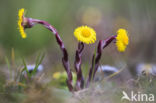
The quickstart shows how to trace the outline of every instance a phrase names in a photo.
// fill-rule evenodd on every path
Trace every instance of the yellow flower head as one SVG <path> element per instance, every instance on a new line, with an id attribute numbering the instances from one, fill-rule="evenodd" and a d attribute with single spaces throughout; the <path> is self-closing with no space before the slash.
<path id="1" fill-rule="evenodd" d="M 25 33 L 23 25 L 22 25 L 24 18 L 23 19 L 24 13 L 24 8 L 23 8 L 19 10 L 18 15 L 19 18 L 18 23 L 19 30 L 22 37 L 22 38 L 26 38 L 26 33 Z"/>
<path id="2" fill-rule="evenodd" d="M 54 80 L 55 79 L 59 79 L 61 75 L 61 73 L 59 72 L 55 72 L 53 75 Z"/>
<path id="3" fill-rule="evenodd" d="M 56 72 L 51 76 L 56 80 L 58 80 L 64 82 L 65 81 L 67 77 L 67 73 L 65 72 Z M 73 80 L 74 83 L 76 83 L 76 73 L 72 72 Z"/>
<path id="4" fill-rule="evenodd" d="M 129 38 L 127 34 L 127 31 L 124 29 L 120 29 L 117 31 L 116 44 L 118 51 L 123 52 L 124 52 L 126 48 L 129 43 Z"/>
<path id="5" fill-rule="evenodd" d="M 87 26 L 82 26 L 77 28 L 76 28 L 74 32 L 74 35 L 78 40 L 79 41 L 83 42 L 87 44 L 91 44 L 95 42 L 96 40 L 96 32 L 94 31 L 95 30 Z"/>

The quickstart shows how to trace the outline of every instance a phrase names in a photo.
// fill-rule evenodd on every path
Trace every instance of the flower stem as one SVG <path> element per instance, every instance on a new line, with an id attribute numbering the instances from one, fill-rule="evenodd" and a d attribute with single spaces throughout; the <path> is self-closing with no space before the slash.
<path id="1" fill-rule="evenodd" d="M 84 48 L 84 44 L 81 42 L 79 42 L 78 45 L 78 49 L 76 51 L 75 60 L 74 64 L 77 75 L 76 88 L 76 90 L 81 90 L 79 89 L 83 88 L 84 84 L 84 79 L 81 69 L 81 58 L 82 52 Z"/>
<path id="2" fill-rule="evenodd" d="M 99 41 L 96 53 L 93 54 L 92 61 L 92 65 L 89 72 L 89 76 L 87 82 L 87 88 L 89 85 L 91 80 L 94 80 L 95 75 L 97 71 L 99 64 L 99 62 L 101 58 L 102 53 L 102 49 L 103 49 L 109 45 L 116 37 L 116 35 L 114 35 L 104 40 L 101 40 Z M 93 74 L 93 79 L 92 77 Z M 94 72 L 93 70 L 94 68 Z"/>
<path id="3" fill-rule="evenodd" d="M 31 19 L 32 24 L 40 24 L 44 26 L 46 28 L 52 32 L 53 32 L 53 33 L 55 36 L 57 42 L 60 47 L 62 52 L 63 52 L 62 62 L 65 69 L 67 73 L 67 77 L 68 75 L 67 80 L 67 82 L 66 80 L 69 91 L 73 91 L 72 78 L 72 74 L 69 63 L 68 58 L 68 54 L 66 48 L 65 49 L 64 45 L 63 41 L 62 41 L 60 36 L 59 35 L 57 31 L 53 26 L 48 23 L 48 22 L 36 19 L 34 19 L 30 18 L 29 23 Z"/>

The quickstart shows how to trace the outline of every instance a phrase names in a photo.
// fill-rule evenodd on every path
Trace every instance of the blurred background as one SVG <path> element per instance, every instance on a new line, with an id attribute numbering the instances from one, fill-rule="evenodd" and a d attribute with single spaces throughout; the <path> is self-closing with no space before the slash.
<path id="1" fill-rule="evenodd" d="M 73 35 L 73 32 L 76 27 L 83 25 L 87 25 L 92 27 L 96 30 L 98 38 L 95 45 L 86 45 L 87 52 L 87 54 L 83 56 L 89 57 L 87 56 L 94 51 L 87 51 L 89 49 L 95 47 L 99 39 L 106 39 L 109 35 L 116 34 L 116 30 L 120 28 L 124 28 L 128 31 L 130 39 L 130 44 L 125 54 L 131 55 L 128 58 L 136 58 L 142 60 L 140 61 L 154 62 L 156 54 L 155 49 L 155 39 L 154 41 L 155 35 L 155 23 L 156 15 L 155 11 L 156 7 L 155 8 L 156 3 L 155 0 L 139 0 L 135 1 L 129 0 L 96 0 L 98 1 L 90 0 L 46 0 L 30 0 L 32 1 L 24 0 L 17 0 L 13 1 L 7 0 L 0 0 L 0 14 L 1 12 L 0 21 L 0 52 L 1 62 L 3 62 L 3 56 L 10 54 L 11 48 L 14 48 L 17 54 L 24 55 L 33 55 L 35 52 L 44 48 L 50 52 L 50 55 L 59 55 L 59 49 L 57 44 L 56 44 L 54 36 L 47 30 L 39 25 L 31 29 L 27 29 L 26 32 L 28 36 L 26 39 L 22 39 L 17 28 L 18 10 L 21 8 L 25 8 L 26 12 L 25 16 L 28 17 L 35 18 L 47 21 L 51 24 L 58 30 L 61 37 L 65 44 L 65 45 L 69 52 L 71 58 L 73 57 L 77 43 L 77 42 Z M 109 54 L 106 56 L 110 56 L 118 54 L 116 50 L 114 45 L 107 47 L 104 53 Z M 110 60 L 112 58 L 106 58 Z"/>
<path id="2" fill-rule="evenodd" d="M 117 29 L 124 28 L 128 31 L 130 39 L 130 44 L 125 54 L 126 54 L 125 58 L 131 58 L 132 61 L 147 62 L 154 62 L 156 57 L 155 34 L 155 30 L 156 22 L 155 24 L 156 15 L 155 11 L 156 7 L 156 0 L 139 0 L 135 1 L 129 0 L 88 0 L 41 0 L 16 0 L 12 1 L 8 0 L 0 0 L 0 53 L 0 63 L 4 63 L 4 56 L 9 55 L 13 47 L 17 56 L 31 56 L 39 50 L 45 49 L 51 56 L 51 58 L 57 57 L 60 61 L 60 55 L 62 55 L 57 44 L 56 44 L 54 36 L 46 29 L 39 25 L 31 29 L 27 29 L 26 32 L 28 36 L 26 39 L 22 39 L 18 30 L 17 24 L 18 16 L 18 10 L 21 8 L 25 8 L 26 12 L 24 16 L 39 19 L 47 21 L 55 27 L 58 31 L 70 55 L 71 59 L 74 58 L 74 53 L 77 46 L 77 40 L 73 37 L 73 32 L 76 27 L 83 25 L 87 25 L 92 27 L 96 30 L 98 39 L 94 45 L 86 45 L 84 52 L 84 59 L 86 63 L 90 59 L 94 49 L 100 39 L 104 39 L 113 34 L 116 34 Z M 121 55 L 118 53 L 114 44 L 113 44 L 103 51 L 103 59 L 102 63 L 112 63 L 116 59 L 120 59 Z M 59 62 L 56 59 L 55 62 Z"/>
<path id="3" fill-rule="evenodd" d="M 31 29 L 26 29 L 27 37 L 26 39 L 22 39 L 18 30 L 17 22 L 18 18 L 18 10 L 21 8 L 25 8 L 26 11 L 25 16 L 27 17 L 39 19 L 47 21 L 55 27 L 59 33 L 66 47 L 69 54 L 69 57 L 71 64 L 73 70 L 73 66 L 75 55 L 75 49 L 76 51 L 78 41 L 76 39 L 73 34 L 74 29 L 79 26 L 83 25 L 87 25 L 95 29 L 97 36 L 97 40 L 95 44 L 90 45 L 86 45 L 82 55 L 82 62 L 83 62 L 82 66 L 85 68 L 89 68 L 91 63 L 91 59 L 99 40 L 104 39 L 112 35 L 116 34 L 116 32 L 119 28 L 123 28 L 127 30 L 130 38 L 130 42 L 125 53 L 120 53 L 118 52 L 114 43 L 113 43 L 103 50 L 102 59 L 99 64 L 105 65 L 105 64 L 109 65 L 128 64 L 128 68 L 133 70 L 138 63 L 156 63 L 156 30 L 155 32 L 156 26 L 156 0 L 0 0 L 0 65 L 6 65 L 5 57 L 11 58 L 12 49 L 14 50 L 15 58 L 20 61 L 21 57 L 25 57 L 28 64 L 34 64 L 35 62 L 36 55 L 39 51 L 44 52 L 46 55 L 42 63 L 49 69 L 56 71 L 61 67 L 62 72 L 64 70 L 61 63 L 62 53 L 59 47 L 56 42 L 54 35 L 49 31 L 40 25 L 35 26 Z"/>

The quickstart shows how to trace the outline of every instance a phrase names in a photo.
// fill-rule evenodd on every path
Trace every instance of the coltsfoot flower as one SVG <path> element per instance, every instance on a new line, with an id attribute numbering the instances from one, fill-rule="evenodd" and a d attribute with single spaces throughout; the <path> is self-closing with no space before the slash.
<path id="1" fill-rule="evenodd" d="M 23 8 L 19 10 L 18 14 L 19 20 L 18 18 L 18 23 L 19 31 L 22 37 L 22 38 L 26 38 L 27 35 L 26 34 L 24 30 L 23 22 L 24 20 L 24 8 Z"/>
<path id="2" fill-rule="evenodd" d="M 60 79 L 66 79 L 67 77 L 67 76 L 66 72 L 55 72 L 52 76 L 53 78 L 57 80 Z M 76 77 L 76 75 L 73 71 L 72 73 L 74 80 Z"/>
<path id="3" fill-rule="evenodd" d="M 53 75 L 54 80 L 55 79 L 59 79 L 61 75 L 61 72 L 55 72 Z"/>
<path id="4" fill-rule="evenodd" d="M 96 32 L 94 31 L 95 30 L 90 27 L 86 26 L 82 26 L 77 28 L 76 28 L 74 32 L 74 36 L 78 39 L 78 41 L 88 44 L 91 44 L 95 42 L 96 40 Z"/>
<path id="5" fill-rule="evenodd" d="M 65 82 L 67 78 L 68 77 L 66 72 L 55 72 L 52 76 L 53 79 L 58 82 L 58 83 L 61 87 L 62 88 L 67 89 L 67 86 L 66 88 L 67 84 L 65 84 Z M 75 84 L 76 82 L 76 73 L 72 72 L 73 79 L 72 84 Z"/>
<path id="6" fill-rule="evenodd" d="M 124 52 L 126 48 L 129 43 L 129 38 L 127 34 L 127 31 L 124 29 L 119 29 L 117 32 L 116 42 L 117 50 L 121 52 Z"/>

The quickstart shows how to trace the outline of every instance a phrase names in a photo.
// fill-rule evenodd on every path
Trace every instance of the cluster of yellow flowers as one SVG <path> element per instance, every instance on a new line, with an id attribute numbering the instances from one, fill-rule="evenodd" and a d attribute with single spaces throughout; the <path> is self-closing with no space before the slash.
<path id="1" fill-rule="evenodd" d="M 22 37 L 22 38 L 26 38 L 27 36 L 24 30 L 26 29 L 24 28 L 30 28 L 34 26 L 36 24 L 40 24 L 51 31 L 54 35 L 56 39 L 58 44 L 60 47 L 63 54 L 62 62 L 66 71 L 67 72 L 60 73 L 62 72 L 57 72 L 53 74 L 53 78 L 58 81 L 62 81 L 64 83 L 65 80 L 67 80 L 67 85 L 64 86 L 67 87 L 68 85 L 68 89 L 71 91 L 73 91 L 73 85 L 76 84 L 75 86 L 75 90 L 78 90 L 83 89 L 84 83 L 83 74 L 81 70 L 81 55 L 82 51 L 84 48 L 84 43 L 88 44 L 92 44 L 95 43 L 96 39 L 96 32 L 93 28 L 86 26 L 81 26 L 75 29 L 74 34 L 74 35 L 79 42 L 78 45 L 78 49 L 76 50 L 75 63 L 76 74 L 72 73 L 71 70 L 67 64 L 69 63 L 68 60 L 68 54 L 60 37 L 56 29 L 51 25 L 48 22 L 41 20 L 30 18 L 25 17 L 24 14 L 24 10 L 23 8 L 19 10 L 18 17 L 19 17 L 18 24 L 19 30 Z M 97 49 L 97 53 L 93 55 L 93 60 L 95 56 L 95 66 L 93 61 L 92 63 L 92 67 L 90 69 L 87 82 L 87 87 L 88 85 L 92 79 L 92 73 L 93 75 L 93 80 L 96 73 L 100 58 L 101 58 L 102 50 L 103 49 L 114 40 L 116 40 L 116 43 L 117 49 L 119 52 L 123 52 L 125 51 L 127 46 L 129 43 L 129 38 L 126 30 L 124 29 L 119 29 L 116 35 L 111 36 L 108 38 L 104 40 L 100 40 Z M 95 71 L 93 72 L 91 71 L 95 69 Z M 76 79 L 77 77 L 77 81 Z"/>
<path id="2" fill-rule="evenodd" d="M 82 27 L 77 27 L 79 28 L 75 29 L 74 34 L 75 36 L 78 40 L 79 41 L 83 42 L 87 44 L 91 43 L 90 44 L 95 42 L 96 40 L 96 32 L 94 31 L 95 30 L 87 26 L 80 26 Z M 121 52 L 124 52 L 126 48 L 129 43 L 129 39 L 127 33 L 128 32 L 124 29 L 119 29 L 117 32 L 116 42 L 117 50 Z"/>
<path id="3" fill-rule="evenodd" d="M 86 26 L 83 26 L 76 28 L 74 32 L 74 36 L 76 37 L 78 41 L 88 44 L 90 44 L 95 43 L 96 39 L 96 33 L 94 29 L 90 27 Z M 124 52 L 126 48 L 129 43 L 129 39 L 127 33 L 128 32 L 124 29 L 120 29 L 117 31 L 116 42 L 117 50 L 121 52 Z M 20 9 L 18 14 L 19 18 L 18 23 L 20 33 L 22 37 L 22 38 L 26 38 L 26 34 L 24 30 L 24 26 L 22 25 L 24 18 L 23 20 L 24 14 L 24 9 L 22 9 L 24 8 Z"/>

